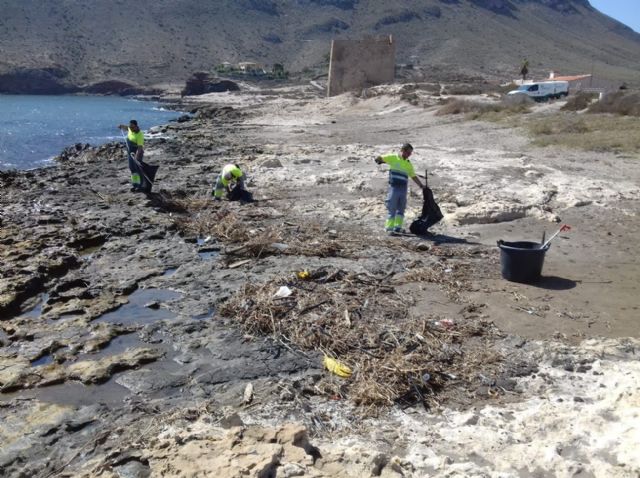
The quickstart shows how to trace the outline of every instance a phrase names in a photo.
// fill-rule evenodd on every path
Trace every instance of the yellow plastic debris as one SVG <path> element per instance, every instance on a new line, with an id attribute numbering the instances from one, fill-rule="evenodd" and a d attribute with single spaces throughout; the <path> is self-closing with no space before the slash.
<path id="1" fill-rule="evenodd" d="M 323 363 L 326 368 L 331 372 L 340 377 L 345 378 L 349 378 L 352 373 L 351 369 L 347 366 L 325 355 Z"/>
<path id="2" fill-rule="evenodd" d="M 310 277 L 310 273 L 308 270 L 304 270 L 299 272 L 298 271 L 297 276 L 298 278 L 304 280 L 309 278 Z"/>

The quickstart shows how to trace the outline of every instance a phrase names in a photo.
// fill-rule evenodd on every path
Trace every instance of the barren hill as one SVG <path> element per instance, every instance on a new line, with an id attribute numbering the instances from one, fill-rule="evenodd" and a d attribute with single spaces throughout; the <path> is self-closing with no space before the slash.
<path id="1" fill-rule="evenodd" d="M 637 82 L 640 69 L 640 34 L 595 10 L 587 0 L 409 0 L 398 2 L 374 0 L 140 0 L 136 2 L 96 0 L 0 0 L 0 41 L 2 48 L 0 59 L 0 91 L 64 91 L 79 86 L 109 80 L 125 81 L 147 86 L 169 81 L 181 81 L 197 70 L 209 70 L 220 62 L 254 61 L 268 65 L 279 62 L 292 72 L 323 67 L 332 38 L 360 38 L 366 35 L 392 34 L 398 44 L 398 63 L 409 64 L 426 76 L 444 78 L 466 75 L 490 78 L 511 78 L 516 76 L 521 59 L 528 56 L 532 72 L 541 75 L 553 70 L 568 74 L 587 72 L 632 83 Z"/>

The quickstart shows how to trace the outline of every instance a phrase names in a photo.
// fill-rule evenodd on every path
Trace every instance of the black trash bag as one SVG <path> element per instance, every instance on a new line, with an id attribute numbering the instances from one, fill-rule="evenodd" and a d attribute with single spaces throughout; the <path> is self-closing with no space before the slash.
<path id="1" fill-rule="evenodd" d="M 150 193 L 159 167 L 158 165 L 152 165 L 140 160 L 140 166 L 142 170 L 141 185 L 141 190 L 146 193 Z"/>
<path id="2" fill-rule="evenodd" d="M 238 187 L 234 187 L 228 194 L 228 201 L 239 201 L 245 203 L 249 203 L 254 201 L 252 193 L 243 188 Z"/>
<path id="3" fill-rule="evenodd" d="M 418 235 L 424 235 L 428 234 L 428 229 L 440 221 L 444 217 L 434 198 L 432 190 L 429 188 L 424 188 L 424 197 L 422 211 L 420 218 L 412 222 L 410 229 L 411 233 Z"/>

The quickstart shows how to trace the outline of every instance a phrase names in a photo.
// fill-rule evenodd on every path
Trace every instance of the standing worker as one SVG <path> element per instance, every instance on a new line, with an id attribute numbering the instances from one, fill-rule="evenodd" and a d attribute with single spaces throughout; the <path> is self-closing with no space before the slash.
<path id="1" fill-rule="evenodd" d="M 423 191 L 425 187 L 415 173 L 413 166 L 408 158 L 412 155 L 413 149 L 412 144 L 406 143 L 401 147 L 400 154 L 391 154 L 384 156 L 379 156 L 375 158 L 375 163 L 380 164 L 385 163 L 389 165 L 389 190 L 386 202 L 388 213 L 387 219 L 385 225 L 385 230 L 389 233 L 403 233 L 404 213 L 406 208 L 408 188 L 408 179 L 411 178 Z"/>
<path id="2" fill-rule="evenodd" d="M 124 125 L 118 125 L 118 128 L 123 131 L 127 131 L 126 141 L 128 152 L 128 164 L 131 174 L 132 192 L 143 192 L 142 181 L 142 177 L 144 173 L 142 169 L 144 150 L 144 136 L 138 125 L 137 121 L 132 119 L 130 121 L 128 126 Z"/>
<path id="3" fill-rule="evenodd" d="M 234 191 L 237 188 L 239 193 L 245 190 L 245 186 L 246 176 L 237 164 L 226 164 L 217 178 L 214 190 L 212 192 L 215 200 L 221 200 L 224 192 L 226 191 L 228 198 L 232 192 L 231 185 L 235 183 Z"/>
<path id="4" fill-rule="evenodd" d="M 525 59 L 524 57 L 523 62 L 521 68 L 520 73 L 522 77 L 522 82 L 524 83 L 529 72 L 528 65 L 529 67 L 529 63 L 526 57 Z"/>

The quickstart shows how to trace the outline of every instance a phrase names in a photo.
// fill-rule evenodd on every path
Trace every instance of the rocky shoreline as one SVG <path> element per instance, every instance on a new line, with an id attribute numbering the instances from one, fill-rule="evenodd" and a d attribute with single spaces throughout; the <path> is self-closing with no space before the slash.
<path id="1" fill-rule="evenodd" d="M 48 68 L 17 68 L 0 74 L 0 93 L 10 94 L 50 95 L 73 94 L 83 93 L 88 94 L 119 95 L 123 96 L 136 95 L 158 95 L 164 92 L 160 89 L 140 86 L 130 82 L 114 79 L 108 79 L 88 84 L 79 84 L 69 79 L 70 73 L 65 69 L 56 67 Z"/>
<path id="2" fill-rule="evenodd" d="M 556 405 L 567 401 L 584 406 L 584 416 L 598 416 L 618 393 L 629 414 L 630 425 L 624 428 L 621 404 L 599 425 L 614 428 L 627 441 L 637 437 L 637 406 L 627 392 L 638 388 L 640 376 L 634 361 L 637 340 L 617 338 L 578 347 L 587 334 L 560 342 L 531 340 L 493 328 L 466 336 L 465 329 L 494 320 L 486 293 L 510 298 L 524 290 L 501 284 L 496 249 L 478 240 L 477 229 L 441 229 L 433 239 L 391 238 L 379 234 L 384 179 L 365 172 L 376 148 L 360 144 L 376 132 L 346 134 L 372 126 L 388 128 L 384 116 L 395 99 L 371 112 L 356 98 L 321 100 L 310 90 L 294 88 L 223 96 L 207 95 L 190 103 L 194 118 L 156 128 L 148 138 L 147 161 L 162 165 L 153 194 L 146 196 L 129 192 L 123 146 L 116 144 L 68 151 L 53 169 L 1 173 L 0 358 L 0 472 L 7 476 L 439 476 L 457 474 L 534 472 L 515 443 L 533 442 L 538 453 L 555 440 L 569 440 L 573 451 L 536 464 L 538 472 L 571 476 L 600 469 L 608 476 L 632 476 L 640 465 L 622 442 L 605 445 L 588 458 L 574 435 L 549 430 L 544 437 L 526 431 L 534 421 L 526 404 L 544 395 L 555 406 L 546 413 L 558 423 L 570 423 L 575 408 Z M 217 313 L 249 284 L 261 284 L 305 270 L 325 270 L 395 279 L 392 293 L 406 299 L 406 316 L 379 308 L 390 323 L 420 319 L 434 328 L 425 330 L 441 340 L 450 370 L 434 360 L 429 398 L 371 410 L 353 404 L 348 383 L 322 369 L 322 352 L 300 348 L 273 334 L 252 333 L 231 316 Z M 227 162 L 241 162 L 248 170 L 256 204 L 212 203 L 209 194 L 218 169 Z M 548 300 L 542 297 L 518 303 L 541 315 Z M 470 448 L 468 441 L 488 430 L 497 436 Z M 361 109 L 350 119 L 334 113 L 352 106 Z M 603 395 L 589 386 L 595 379 L 611 393 Z M 383 134 L 382 144 L 392 146 L 397 133 Z M 492 446 L 504 457 L 490 456 Z M 483 348 L 482 361 L 473 357 Z"/>

